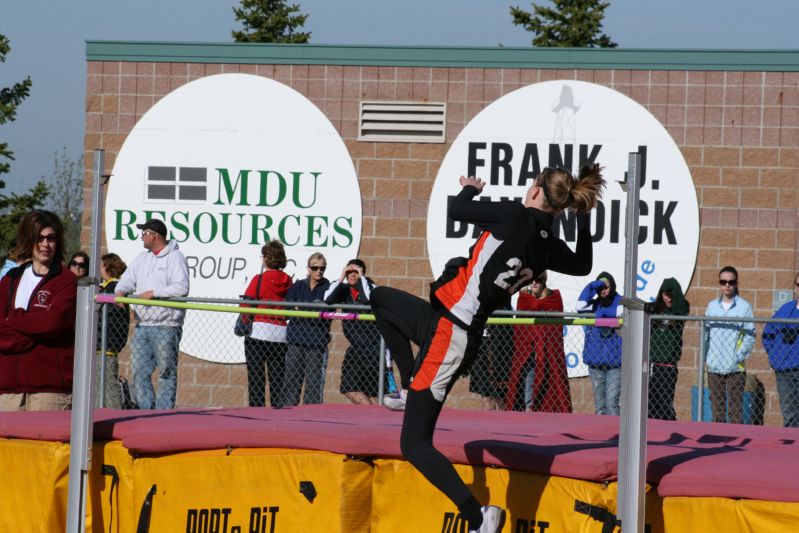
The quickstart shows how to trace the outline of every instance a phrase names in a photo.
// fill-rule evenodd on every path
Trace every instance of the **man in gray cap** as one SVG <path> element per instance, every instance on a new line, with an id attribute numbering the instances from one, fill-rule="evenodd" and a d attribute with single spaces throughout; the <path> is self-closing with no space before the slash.
<path id="1" fill-rule="evenodd" d="M 131 363 L 133 378 L 133 396 L 140 409 L 169 409 L 174 407 L 177 387 L 177 359 L 185 311 L 156 306 L 134 305 L 133 308 L 137 322 L 131 346 Z M 162 220 L 150 219 L 136 227 L 142 230 L 141 236 L 145 250 L 133 260 L 118 282 L 115 292 L 116 296 L 125 296 L 131 293 L 142 299 L 162 299 L 187 296 L 189 292 L 189 274 L 186 258 L 179 250 L 176 241 L 167 239 L 167 228 Z M 156 394 L 153 387 L 152 374 L 158 367 L 158 389 Z"/>

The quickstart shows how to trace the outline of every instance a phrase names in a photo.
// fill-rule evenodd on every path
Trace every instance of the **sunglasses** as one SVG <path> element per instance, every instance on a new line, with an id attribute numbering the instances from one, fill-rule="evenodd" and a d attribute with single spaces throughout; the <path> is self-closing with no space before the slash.
<path id="1" fill-rule="evenodd" d="M 326 270 L 326 266 L 308 266 L 309 269 L 315 272 L 318 271 L 324 272 Z"/>
<path id="2" fill-rule="evenodd" d="M 722 286 L 726 285 L 731 286 L 736 286 L 737 284 L 737 280 L 728 280 L 720 279 L 719 281 L 719 285 Z"/>
<path id="3" fill-rule="evenodd" d="M 38 237 L 38 242 L 40 243 L 44 241 L 46 241 L 49 243 L 56 243 L 57 239 L 56 234 L 41 235 L 41 233 Z"/>
<path id="4" fill-rule="evenodd" d="M 141 236 L 154 235 L 156 234 L 156 232 L 149 230 L 145 230 L 141 232 Z"/>
<path id="5" fill-rule="evenodd" d="M 86 264 L 83 262 L 72 261 L 69 265 L 71 267 L 75 267 L 79 268 L 84 269 L 86 268 Z"/>

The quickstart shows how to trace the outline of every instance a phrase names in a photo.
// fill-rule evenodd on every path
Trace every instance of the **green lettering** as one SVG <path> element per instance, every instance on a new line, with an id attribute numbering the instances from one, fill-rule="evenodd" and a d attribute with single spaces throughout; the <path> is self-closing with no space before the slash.
<path id="1" fill-rule="evenodd" d="M 291 172 L 293 179 L 293 202 L 296 207 L 303 208 L 309 208 L 315 204 L 317 197 L 317 190 L 318 178 L 321 172 L 312 172 L 310 173 L 313 178 L 313 183 L 312 187 L 313 195 L 313 200 L 307 205 L 303 205 L 300 200 L 300 183 L 303 172 Z"/>
<path id="2" fill-rule="evenodd" d="M 328 217 L 324 216 L 315 216 L 311 215 L 307 217 L 308 225 L 306 247 L 326 247 L 328 240 L 326 236 L 322 242 L 314 242 L 314 236 L 321 236 L 322 230 L 327 228 Z M 324 223 L 324 227 L 320 227 L 319 223 Z"/>
<path id="3" fill-rule="evenodd" d="M 213 205 L 232 205 L 237 188 L 240 189 L 240 199 L 237 205 L 246 206 L 250 205 L 247 201 L 248 181 L 248 177 L 250 170 L 240 170 L 235 183 L 232 185 L 228 169 L 224 168 L 217 168 L 218 176 L 218 197 Z M 223 201 L 223 187 L 226 197 L 226 201 Z"/>
<path id="4" fill-rule="evenodd" d="M 178 211 L 173 213 L 170 219 L 172 230 L 172 238 L 178 242 L 185 242 L 190 236 L 190 231 L 188 226 L 189 222 L 189 213 L 185 211 Z M 183 234 L 182 238 L 175 235 L 176 230 Z"/>
<path id="5" fill-rule="evenodd" d="M 334 220 L 333 227 L 335 233 L 345 237 L 345 243 L 340 244 L 334 234 L 333 241 L 333 247 L 339 247 L 344 248 L 350 246 L 353 241 L 353 235 L 351 231 L 352 227 L 352 218 L 348 217 L 339 217 Z M 346 226 L 343 224 L 346 223 Z"/>
<path id="6" fill-rule="evenodd" d="M 125 210 L 115 210 L 115 234 L 113 240 L 123 240 L 122 232 L 123 228 L 127 229 L 127 240 L 137 240 L 137 229 L 130 227 L 136 223 L 136 216 L 133 211 Z M 123 216 L 127 216 L 127 221 L 123 221 Z"/>
<path id="7" fill-rule="evenodd" d="M 300 217 L 296 215 L 288 215 L 281 220 L 278 226 L 278 239 L 288 246 L 293 246 L 297 244 L 300 239 L 297 231 L 297 237 L 293 242 L 289 242 L 288 238 L 286 234 L 286 223 L 289 219 L 296 221 L 298 228 L 300 225 Z"/>
<path id="8" fill-rule="evenodd" d="M 272 225 L 272 219 L 269 215 L 261 214 L 250 214 L 251 220 L 251 236 L 250 245 L 259 245 L 267 242 L 270 238 L 268 230 Z M 263 239 L 258 239 L 260 235 Z"/>
<path id="9" fill-rule="evenodd" d="M 229 220 L 232 213 L 221 213 L 222 221 L 222 238 L 225 243 L 230 244 L 237 244 L 240 242 L 243 235 L 243 218 L 246 216 L 242 213 L 235 214 L 239 217 L 239 221 L 238 238 L 234 241 L 230 240 L 229 235 L 230 224 Z"/>
<path id="10" fill-rule="evenodd" d="M 278 205 L 284 201 L 286 195 L 287 187 L 285 178 L 278 171 L 265 170 L 267 171 L 259 170 L 260 180 L 260 193 L 258 206 L 267 207 L 272 207 Z M 267 198 L 269 174 L 274 174 L 277 178 L 277 197 L 273 203 L 268 202 Z"/>
<path id="11" fill-rule="evenodd" d="M 194 219 L 193 232 L 197 240 L 202 243 L 207 243 L 212 241 L 215 239 L 218 229 L 218 224 L 214 216 L 209 212 L 202 212 Z M 203 229 L 202 220 L 204 216 L 209 220 L 210 232 L 207 238 L 204 241 L 201 231 Z"/>

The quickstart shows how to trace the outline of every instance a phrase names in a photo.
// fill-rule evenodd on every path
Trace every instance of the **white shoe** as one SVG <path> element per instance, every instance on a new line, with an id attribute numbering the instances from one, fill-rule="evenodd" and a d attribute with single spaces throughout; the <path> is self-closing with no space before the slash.
<path id="1" fill-rule="evenodd" d="M 468 530 L 472 533 L 500 533 L 505 522 L 506 513 L 505 510 L 497 506 L 490 505 L 481 507 L 481 511 L 483 516 L 483 522 L 480 528 L 476 530 Z"/>
<path id="2" fill-rule="evenodd" d="M 383 405 L 389 409 L 395 411 L 404 411 L 406 403 L 407 395 L 407 391 L 404 389 L 397 393 L 383 396 Z"/>

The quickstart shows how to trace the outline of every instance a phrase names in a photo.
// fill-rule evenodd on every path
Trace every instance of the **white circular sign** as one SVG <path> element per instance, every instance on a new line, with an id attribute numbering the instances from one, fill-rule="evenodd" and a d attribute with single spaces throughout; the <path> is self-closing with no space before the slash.
<path id="1" fill-rule="evenodd" d="M 286 246 L 289 276 L 305 277 L 307 256 L 321 251 L 333 269 L 358 254 L 362 224 L 361 197 L 356 173 L 346 146 L 323 112 L 298 92 L 272 79 L 242 74 L 220 74 L 193 81 L 165 96 L 140 119 L 125 141 L 116 160 L 106 199 L 105 231 L 108 250 L 118 254 L 128 263 L 144 249 L 136 226 L 148 218 L 160 218 L 166 222 L 170 238 L 176 241 L 188 261 L 192 296 L 236 298 L 243 293 L 250 278 L 261 271 L 260 247 L 269 239 L 280 239 Z M 235 315 L 190 311 L 186 318 L 181 350 L 195 357 L 217 362 L 243 362 L 242 340 L 232 334 Z"/>
<path id="2" fill-rule="evenodd" d="M 451 221 L 446 215 L 448 198 L 460 192 L 458 180 L 461 175 L 473 175 L 486 181 L 487 185 L 480 197 L 493 200 L 521 198 L 541 169 L 547 166 L 562 166 L 576 173 L 582 164 L 595 161 L 604 166 L 608 186 L 600 205 L 592 214 L 592 231 L 594 238 L 593 272 L 587 277 L 577 278 L 550 272 L 548 286 L 561 290 L 566 311 L 572 311 L 581 289 L 601 271 L 610 271 L 622 293 L 625 264 L 625 232 L 626 194 L 619 185 L 628 169 L 628 153 L 641 152 L 645 158 L 640 195 L 640 228 L 637 273 L 637 296 L 647 301 L 655 299 L 662 280 L 674 276 L 686 292 L 696 264 L 699 234 L 699 212 L 695 187 L 687 165 L 679 149 L 666 130 L 651 113 L 632 99 L 612 89 L 582 81 L 558 80 L 526 86 L 503 97 L 489 105 L 465 126 L 446 155 L 436 178 L 429 205 L 427 231 L 428 252 L 434 276 L 439 274 L 449 258 L 466 255 L 476 236 L 473 226 Z M 574 215 L 567 215 L 556 223 L 554 231 L 574 248 L 576 233 Z"/>

